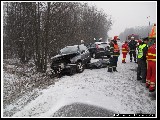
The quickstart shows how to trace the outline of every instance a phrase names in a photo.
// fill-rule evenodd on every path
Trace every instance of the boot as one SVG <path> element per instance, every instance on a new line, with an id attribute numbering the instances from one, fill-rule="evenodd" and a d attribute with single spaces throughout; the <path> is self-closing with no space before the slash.
<path id="1" fill-rule="evenodd" d="M 146 88 L 149 88 L 150 85 L 147 83 L 146 84 Z"/>
<path id="2" fill-rule="evenodd" d="M 113 71 L 115 72 L 119 72 L 116 70 L 116 67 L 113 67 Z"/>
<path id="3" fill-rule="evenodd" d="M 149 85 L 146 85 L 146 88 L 149 88 Z"/>
<path id="4" fill-rule="evenodd" d="M 149 89 L 149 92 L 154 92 L 156 90 L 154 89 Z"/>
<path id="5" fill-rule="evenodd" d="M 108 72 L 113 72 L 112 69 L 112 67 L 108 67 Z"/>
<path id="6" fill-rule="evenodd" d="M 126 63 L 123 59 L 122 62 L 122 63 Z"/>
<path id="7" fill-rule="evenodd" d="M 142 80 L 142 83 L 146 83 L 146 80 Z"/>
<path id="8" fill-rule="evenodd" d="M 143 80 L 142 79 L 141 77 L 137 77 L 138 82 L 139 80 Z"/>

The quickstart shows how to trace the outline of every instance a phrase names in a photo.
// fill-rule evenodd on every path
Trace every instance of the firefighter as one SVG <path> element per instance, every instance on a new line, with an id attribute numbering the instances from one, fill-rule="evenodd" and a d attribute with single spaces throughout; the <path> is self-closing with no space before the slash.
<path id="1" fill-rule="evenodd" d="M 148 44 L 147 46 L 148 41 L 148 37 L 143 39 L 143 43 L 138 46 L 138 56 L 137 61 L 138 65 L 137 72 L 137 80 L 142 80 L 142 83 L 146 83 L 147 68 L 146 56 L 148 49 Z M 143 77 L 140 77 L 141 76 Z"/>
<path id="2" fill-rule="evenodd" d="M 134 58 L 134 62 L 136 63 L 136 52 L 137 42 L 135 41 L 133 36 L 132 35 L 131 40 L 128 44 L 129 45 L 129 49 L 130 53 L 129 51 L 130 57 L 130 62 L 132 62 L 132 54 Z"/>
<path id="3" fill-rule="evenodd" d="M 114 72 L 112 71 L 117 72 L 118 72 L 116 68 L 117 66 L 118 58 L 120 54 L 120 52 L 118 44 L 117 45 L 118 36 L 114 36 L 114 39 L 111 41 L 110 46 L 110 54 L 111 56 L 109 60 L 110 64 L 109 62 L 108 72 Z"/>
<path id="4" fill-rule="evenodd" d="M 127 63 L 125 61 L 127 53 L 128 53 L 128 42 L 126 40 L 125 42 L 122 46 L 122 55 L 123 53 L 122 63 Z"/>
<path id="5" fill-rule="evenodd" d="M 155 91 L 156 77 L 156 40 L 154 40 L 154 44 L 149 47 L 147 54 L 148 58 L 147 56 L 148 65 L 147 74 L 146 84 L 146 88 L 149 88 L 149 92 L 154 92 Z"/>

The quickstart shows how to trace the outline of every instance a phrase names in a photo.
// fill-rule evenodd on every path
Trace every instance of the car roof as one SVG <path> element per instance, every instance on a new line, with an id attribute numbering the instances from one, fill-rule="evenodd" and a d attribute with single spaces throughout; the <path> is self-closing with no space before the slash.
<path id="1" fill-rule="evenodd" d="M 79 45 L 72 45 L 74 46 L 65 46 L 68 47 L 74 47 L 75 46 L 75 47 Z"/>
<path id="2" fill-rule="evenodd" d="M 93 44 L 105 44 L 103 43 L 107 44 L 107 42 L 96 42 Z"/>
<path id="3" fill-rule="evenodd" d="M 74 45 L 70 46 L 67 46 L 64 48 L 69 47 L 67 48 L 72 47 L 78 47 L 78 45 Z M 86 46 L 84 44 L 80 44 L 79 46 Z"/>

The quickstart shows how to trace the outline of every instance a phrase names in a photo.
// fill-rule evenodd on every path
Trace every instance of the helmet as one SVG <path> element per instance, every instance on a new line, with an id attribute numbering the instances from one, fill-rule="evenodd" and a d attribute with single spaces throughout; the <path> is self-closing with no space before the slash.
<path id="1" fill-rule="evenodd" d="M 125 43 L 128 43 L 128 41 L 125 41 Z"/>
<path id="2" fill-rule="evenodd" d="M 118 38 L 118 36 L 114 36 L 114 40 L 117 40 Z"/>
<path id="3" fill-rule="evenodd" d="M 144 40 L 142 41 L 148 41 L 149 40 L 148 37 L 146 37 L 142 39 Z"/>
<path id="4" fill-rule="evenodd" d="M 141 43 L 142 41 L 143 40 L 138 40 L 138 43 Z"/>

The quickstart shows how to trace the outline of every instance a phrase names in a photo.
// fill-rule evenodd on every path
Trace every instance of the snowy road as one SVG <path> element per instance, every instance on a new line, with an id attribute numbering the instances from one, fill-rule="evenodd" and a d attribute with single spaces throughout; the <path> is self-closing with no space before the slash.
<path id="1" fill-rule="evenodd" d="M 72 75 L 74 76 L 64 76 L 56 81 L 54 85 L 51 85 L 46 89 L 38 91 L 39 96 L 34 100 L 33 100 L 27 104 L 22 108 L 20 108 L 20 111 L 13 111 L 16 113 L 11 117 L 49 117 L 56 116 L 55 114 L 61 107 L 75 103 L 79 103 L 91 105 L 99 107 L 116 113 L 127 114 L 141 113 L 148 114 L 156 114 L 156 100 L 152 100 L 150 99 L 148 90 L 145 88 L 145 84 L 140 82 L 136 80 L 136 71 L 137 63 L 129 63 L 129 55 L 127 55 L 126 65 L 121 63 L 122 56 L 119 57 L 118 66 L 117 68 L 118 72 L 111 73 L 107 72 L 107 68 L 97 69 L 85 69 L 83 73 Z M 20 107 L 15 104 L 11 107 Z M 10 110 L 11 105 L 5 108 Z M 63 115 L 58 115 L 65 117 L 64 113 Z M 71 116 L 74 117 L 76 116 Z"/>

